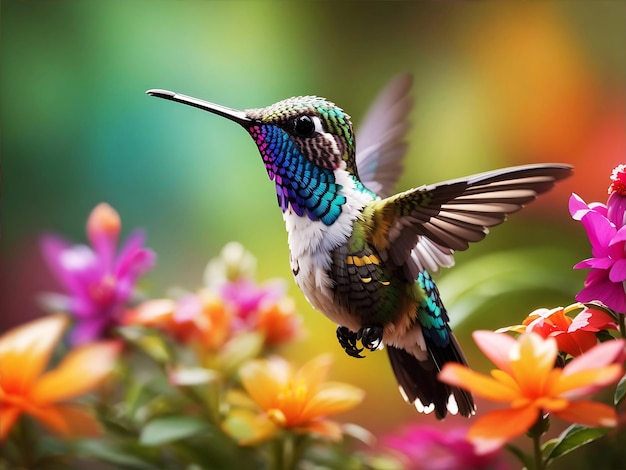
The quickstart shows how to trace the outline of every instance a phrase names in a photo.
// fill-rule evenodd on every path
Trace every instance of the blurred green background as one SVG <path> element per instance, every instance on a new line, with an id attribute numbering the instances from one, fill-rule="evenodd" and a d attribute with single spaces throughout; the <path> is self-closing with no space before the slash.
<path id="1" fill-rule="evenodd" d="M 358 361 L 347 357 L 337 345 L 334 325 L 309 307 L 291 280 L 285 231 L 274 193 L 252 140 L 237 125 L 204 112 L 145 96 L 148 88 L 166 88 L 236 108 L 261 107 L 292 95 L 315 94 L 334 100 L 359 122 L 378 90 L 394 75 L 407 71 L 414 75 L 415 104 L 407 165 L 398 190 L 513 164 L 555 161 L 576 165 L 576 175 L 491 234 L 485 241 L 457 255 L 457 266 L 437 279 L 470 361 L 482 367 L 469 333 L 476 328 L 493 329 L 520 321 L 531 309 L 570 304 L 586 275 L 570 268 L 589 253 L 583 228 L 569 219 L 567 200 L 573 190 L 589 201 L 605 201 L 610 170 L 626 157 L 626 3 L 617 1 L 516 3 L 380 2 L 55 1 L 1 1 L 2 241 L 1 330 L 42 314 L 33 297 L 38 292 L 59 289 L 42 263 L 36 241 L 43 231 L 52 231 L 83 242 L 85 218 L 96 204 L 106 200 L 120 212 L 125 232 L 143 226 L 160 260 L 142 285 L 154 296 L 162 296 L 170 286 L 199 287 L 204 264 L 229 240 L 240 241 L 259 258 L 259 278 L 286 277 L 310 333 L 304 342 L 285 353 L 299 362 L 323 350 L 336 355 L 335 376 L 367 389 L 367 403 L 345 418 L 366 426 L 379 434 L 420 418 L 401 401 L 383 352 Z"/>

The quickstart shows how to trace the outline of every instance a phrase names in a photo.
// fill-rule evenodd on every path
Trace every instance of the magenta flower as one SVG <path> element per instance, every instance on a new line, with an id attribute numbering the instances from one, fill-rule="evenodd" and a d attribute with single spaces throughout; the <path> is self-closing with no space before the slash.
<path id="1" fill-rule="evenodd" d="M 204 274 L 205 286 L 220 297 L 232 312 L 233 316 L 233 331 L 252 331 L 257 325 L 261 312 L 280 302 L 286 296 L 286 286 L 282 280 L 275 280 L 260 284 L 255 281 L 256 258 L 239 243 L 230 241 L 221 251 L 220 255 L 209 262 Z"/>
<path id="2" fill-rule="evenodd" d="M 258 318 L 259 312 L 268 307 L 279 302 L 285 295 L 285 287 L 283 283 L 279 282 L 269 282 L 262 285 L 257 284 L 254 280 L 247 278 L 241 278 L 234 281 L 228 281 L 219 286 L 218 291 L 221 297 L 224 301 L 233 311 L 233 329 L 238 330 L 242 329 L 246 330 L 251 329 L 256 323 Z"/>
<path id="3" fill-rule="evenodd" d="M 441 429 L 429 426 L 414 425 L 406 428 L 402 433 L 387 438 L 385 442 L 387 446 L 398 451 L 404 458 L 407 470 L 474 470 L 487 469 L 494 470 L 507 468 L 499 448 L 485 453 L 479 453 L 474 445 L 467 437 L 467 428 Z"/>
<path id="4" fill-rule="evenodd" d="M 592 247 L 592 257 L 574 265 L 575 269 L 592 268 L 585 281 L 585 285 L 575 298 L 580 302 L 600 301 L 613 310 L 622 314 L 626 313 L 626 227 L 625 223 L 626 207 L 626 165 L 620 165 L 613 172 L 607 205 L 596 203 L 587 204 L 577 194 L 572 194 L 569 203 L 570 214 L 576 220 L 581 221 L 587 232 L 588 237 Z"/>
<path id="5" fill-rule="evenodd" d="M 61 238 L 51 235 L 43 237 L 41 246 L 44 258 L 51 270 L 66 290 L 68 295 L 58 297 L 55 306 L 73 314 L 76 322 L 71 338 L 73 344 L 87 343 L 106 336 L 110 329 L 119 323 L 126 303 L 132 295 L 137 278 L 154 266 L 156 254 L 143 246 L 145 236 L 137 230 L 131 234 L 118 254 L 117 248 L 121 225 L 118 213 L 108 204 L 102 203 L 95 207 L 89 217 L 87 224 L 87 234 L 91 247 L 83 245 L 71 245 Z"/>

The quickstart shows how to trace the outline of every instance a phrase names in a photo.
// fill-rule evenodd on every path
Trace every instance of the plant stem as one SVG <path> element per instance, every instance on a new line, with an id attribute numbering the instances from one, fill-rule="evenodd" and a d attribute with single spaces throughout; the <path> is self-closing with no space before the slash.
<path id="1" fill-rule="evenodd" d="M 279 434 L 274 443 L 275 464 L 274 466 L 275 470 L 293 470 L 296 468 L 302 453 L 302 449 L 298 449 L 298 445 L 299 441 L 298 437 L 287 431 Z"/>
<path id="2" fill-rule="evenodd" d="M 533 445 L 535 465 L 535 470 L 544 470 L 544 463 L 541 448 L 541 435 L 538 433 L 533 433 L 532 437 L 533 441 Z"/>
<path id="3" fill-rule="evenodd" d="M 36 455 L 36 446 L 33 440 L 32 425 L 28 416 L 21 416 L 16 425 L 16 430 L 18 457 L 20 460 L 20 464 L 24 466 L 24 468 L 31 468 L 36 460 L 35 453 Z"/>
<path id="4" fill-rule="evenodd" d="M 618 313 L 619 325 L 621 336 L 622 338 L 626 338 L 626 315 L 621 313 Z"/>
<path id="5" fill-rule="evenodd" d="M 544 470 L 546 462 L 544 463 L 541 446 L 541 437 L 546 433 L 549 428 L 550 423 L 549 416 L 544 414 L 540 410 L 538 418 L 534 425 L 530 429 L 527 434 L 533 441 L 534 466 L 534 470 Z"/>

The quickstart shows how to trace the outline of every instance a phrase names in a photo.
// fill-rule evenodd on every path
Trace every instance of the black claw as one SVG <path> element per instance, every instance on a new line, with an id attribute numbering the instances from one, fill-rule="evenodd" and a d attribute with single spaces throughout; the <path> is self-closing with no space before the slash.
<path id="1" fill-rule="evenodd" d="M 347 328 L 343 326 L 338 326 L 336 332 L 338 340 L 340 344 L 347 354 L 353 357 L 360 358 L 366 357 L 360 354 L 363 350 L 363 348 L 358 348 L 357 345 L 358 338 L 358 334 L 351 331 Z"/>
<path id="2" fill-rule="evenodd" d="M 361 358 L 366 357 L 360 354 L 364 349 L 373 351 L 379 348 L 383 339 L 383 327 L 380 325 L 375 325 L 370 327 L 363 327 L 356 333 L 343 326 L 338 326 L 337 331 L 337 337 L 340 344 L 347 354 L 353 357 Z M 357 345 L 359 341 L 363 347 L 359 348 Z"/>
<path id="3" fill-rule="evenodd" d="M 383 327 L 380 325 L 375 325 L 371 327 L 365 327 L 360 330 L 357 334 L 360 338 L 363 347 L 371 351 L 378 349 L 382 342 L 383 338 Z"/>

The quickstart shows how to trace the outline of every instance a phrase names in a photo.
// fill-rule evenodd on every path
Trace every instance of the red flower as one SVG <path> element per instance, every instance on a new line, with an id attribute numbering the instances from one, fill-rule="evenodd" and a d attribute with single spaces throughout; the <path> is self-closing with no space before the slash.
<path id="1" fill-rule="evenodd" d="M 545 338 L 552 337 L 556 339 L 558 350 L 569 354 L 575 357 L 587 351 L 597 344 L 596 332 L 608 329 L 618 329 L 614 319 L 607 313 L 599 309 L 586 307 L 582 304 L 576 303 L 564 308 L 558 307 L 551 310 L 544 308 L 537 309 L 529 314 L 522 324 L 497 330 L 497 332 L 513 331 L 520 332 L 534 332 Z M 582 310 L 573 318 L 567 315 L 577 310 Z"/>

